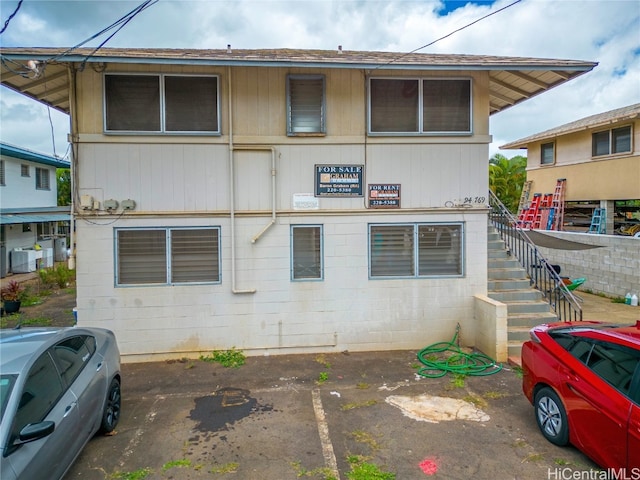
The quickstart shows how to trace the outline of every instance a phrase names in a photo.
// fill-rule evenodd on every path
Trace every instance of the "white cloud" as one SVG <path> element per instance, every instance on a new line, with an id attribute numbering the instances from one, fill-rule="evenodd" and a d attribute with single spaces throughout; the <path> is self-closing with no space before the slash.
<path id="1" fill-rule="evenodd" d="M 201 48 L 266 48 L 335 49 L 340 45 L 347 50 L 412 51 L 511 4 L 514 0 L 497 0 L 491 5 L 464 1 L 453 4 L 456 9 L 446 13 L 443 2 L 435 0 L 285 0 L 220 0 L 216 1 L 162 0 L 140 13 L 106 45 L 118 47 Z M 589 115 L 640 102 L 640 3 L 636 0 L 524 0 L 419 51 L 433 53 L 499 55 L 584 60 L 600 62 L 594 70 L 566 84 L 491 117 L 491 132 L 494 138 L 489 155 L 499 153 L 510 156 L 524 152 L 498 150 L 497 146 Z M 133 9 L 143 1 L 86 0 L 82 1 L 39 0 L 25 2 L 3 35 L 3 44 L 9 46 L 49 46 L 68 47 L 80 43 Z M 5 128 L 6 117 L 3 112 L 2 139 L 30 149 L 33 145 L 24 145 L 19 129 Z M 45 126 L 37 130 L 45 139 L 37 144 L 51 144 L 49 120 L 41 115 L 30 132 L 30 142 L 37 122 Z M 18 2 L 2 0 L 2 23 L 13 10 Z M 68 119 L 56 120 L 56 132 L 67 129 Z M 105 34 L 86 46 L 95 46 L 107 38 Z"/>

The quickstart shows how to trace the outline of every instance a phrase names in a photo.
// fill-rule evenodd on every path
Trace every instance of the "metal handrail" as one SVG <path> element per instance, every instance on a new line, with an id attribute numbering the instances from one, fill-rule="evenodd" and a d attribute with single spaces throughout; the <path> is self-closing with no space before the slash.
<path id="1" fill-rule="evenodd" d="M 554 268 L 538 250 L 525 231 L 519 227 L 517 219 L 513 216 L 492 191 L 489 191 L 490 207 L 490 221 L 497 230 L 505 243 L 511 255 L 515 257 L 527 272 L 532 286 L 540 291 L 560 321 L 582 321 L 582 308 L 577 297 L 568 290 L 563 280 Z"/>

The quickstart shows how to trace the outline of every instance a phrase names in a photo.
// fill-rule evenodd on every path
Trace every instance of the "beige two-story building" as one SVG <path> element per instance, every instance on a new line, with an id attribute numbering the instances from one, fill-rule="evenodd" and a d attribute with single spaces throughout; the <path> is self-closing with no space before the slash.
<path id="1" fill-rule="evenodd" d="M 114 329 L 125 361 L 188 356 L 215 349 L 240 348 L 248 354 L 419 348 L 452 337 L 459 324 L 463 344 L 474 345 L 478 336 L 477 305 L 487 293 L 488 156 L 490 116 L 591 70 L 596 64 L 582 61 L 459 55 L 405 54 L 381 52 L 285 50 L 232 50 L 102 49 L 98 51 L 51 49 L 3 49 L 2 83 L 70 114 L 72 124 L 75 238 L 74 258 L 77 271 L 78 324 Z"/>
<path id="2" fill-rule="evenodd" d="M 631 233 L 640 232 L 640 155 L 640 103 L 591 116 L 502 145 L 501 149 L 527 149 L 527 180 L 531 181 L 531 192 L 543 193 L 553 193 L 558 179 L 566 179 L 565 198 L 565 224 L 562 229 L 585 232 L 589 230 L 595 209 L 603 213 L 601 227 L 597 233 Z M 600 223 L 596 218 L 595 225 Z"/>

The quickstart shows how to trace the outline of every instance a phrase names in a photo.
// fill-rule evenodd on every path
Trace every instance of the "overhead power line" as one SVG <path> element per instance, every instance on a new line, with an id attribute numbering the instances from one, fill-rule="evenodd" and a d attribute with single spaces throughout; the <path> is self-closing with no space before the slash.
<path id="1" fill-rule="evenodd" d="M 18 4 L 16 8 L 13 13 L 9 16 L 0 32 L 0 35 L 5 32 L 9 24 L 15 15 L 16 15 L 20 8 L 23 2 L 23 0 L 19 0 Z"/>

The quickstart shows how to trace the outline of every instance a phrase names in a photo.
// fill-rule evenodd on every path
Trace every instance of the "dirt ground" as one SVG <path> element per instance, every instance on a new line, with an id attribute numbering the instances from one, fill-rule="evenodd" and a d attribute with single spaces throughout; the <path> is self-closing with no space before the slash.
<path id="1" fill-rule="evenodd" d="M 75 322 L 73 313 L 73 309 L 76 305 L 76 292 L 74 286 L 64 289 L 59 289 L 47 290 L 50 294 L 41 296 L 38 294 L 45 289 L 39 285 L 38 281 L 29 281 L 24 283 L 29 287 L 31 293 L 40 296 L 41 303 L 30 306 L 21 306 L 20 311 L 16 314 L 3 316 L 1 320 L 2 328 L 14 328 L 19 322 L 23 325 L 52 326 L 72 326 Z"/>

